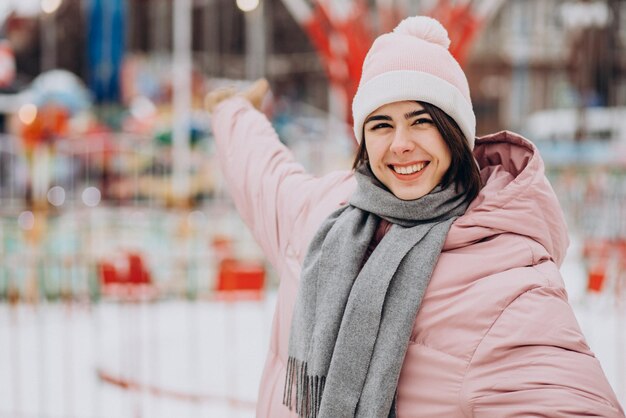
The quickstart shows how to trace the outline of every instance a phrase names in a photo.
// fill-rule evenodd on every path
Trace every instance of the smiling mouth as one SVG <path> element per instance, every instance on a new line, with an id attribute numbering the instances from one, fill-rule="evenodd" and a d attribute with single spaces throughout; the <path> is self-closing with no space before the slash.
<path id="1" fill-rule="evenodd" d="M 401 166 L 392 164 L 388 166 L 397 174 L 402 175 L 406 175 L 406 176 L 415 174 L 420 172 L 426 167 L 427 167 L 430 162 L 426 161 L 424 162 L 419 162 L 414 164 Z"/>

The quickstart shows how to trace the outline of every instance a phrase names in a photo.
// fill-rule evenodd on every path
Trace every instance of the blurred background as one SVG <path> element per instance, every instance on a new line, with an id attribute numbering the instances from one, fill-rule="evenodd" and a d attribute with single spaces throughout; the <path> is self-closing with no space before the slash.
<path id="1" fill-rule="evenodd" d="M 253 417 L 257 387 L 268 343 L 277 278 L 236 213 L 216 167 L 210 117 L 202 109 L 203 97 L 212 89 L 232 85 L 243 88 L 259 76 L 268 78 L 273 92 L 265 107 L 284 144 L 314 173 L 349 167 L 355 147 L 350 127 L 350 103 L 359 80 L 361 63 L 373 39 L 411 14 L 425 14 L 438 18 L 450 32 L 451 50 L 468 74 L 479 135 L 507 128 L 524 134 L 538 146 L 546 162 L 546 171 L 566 213 L 572 240 L 562 272 L 576 316 L 622 404 L 626 401 L 626 1 L 620 0 L 427 0 L 1 0 L 0 5 L 0 417 Z"/>

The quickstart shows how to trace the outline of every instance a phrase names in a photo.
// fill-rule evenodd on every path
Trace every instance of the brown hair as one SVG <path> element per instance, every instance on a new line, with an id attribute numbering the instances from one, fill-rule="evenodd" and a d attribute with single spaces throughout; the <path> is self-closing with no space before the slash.
<path id="1" fill-rule="evenodd" d="M 453 119 L 440 109 L 432 104 L 418 101 L 430 115 L 436 127 L 442 136 L 450 151 L 451 155 L 451 162 L 450 167 L 442 179 L 442 187 L 446 187 L 454 182 L 457 190 L 461 189 L 466 191 L 465 201 L 470 202 L 477 196 L 482 186 L 479 169 L 474 159 L 473 154 L 463 133 L 454 119 Z M 364 135 L 362 135 L 363 139 L 359 145 L 352 168 L 356 169 L 368 161 L 367 150 L 365 144 Z"/>

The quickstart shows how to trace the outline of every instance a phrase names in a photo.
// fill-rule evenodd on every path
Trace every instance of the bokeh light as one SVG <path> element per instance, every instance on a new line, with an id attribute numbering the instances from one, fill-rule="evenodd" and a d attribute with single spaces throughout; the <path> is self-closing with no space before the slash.
<path id="1" fill-rule="evenodd" d="M 35 219 L 34 214 L 30 211 L 23 211 L 18 217 L 18 223 L 19 227 L 25 230 L 29 230 L 33 229 L 35 221 Z"/>
<path id="2" fill-rule="evenodd" d="M 249 12 L 254 10 L 255 9 L 259 6 L 259 0 L 236 0 L 237 7 L 241 10 L 245 12 Z"/>
<path id="3" fill-rule="evenodd" d="M 33 123 L 37 116 L 37 107 L 33 104 L 29 103 L 21 106 L 18 112 L 18 117 L 21 122 L 25 125 L 29 125 Z"/>
<path id="4" fill-rule="evenodd" d="M 99 189 L 92 186 L 85 189 L 82 194 L 82 199 L 84 204 L 90 207 L 95 207 L 100 203 L 101 197 L 101 193 Z"/>
<path id="5" fill-rule="evenodd" d="M 60 6 L 61 6 L 62 0 L 42 0 L 41 3 L 41 7 L 43 12 L 49 14 L 51 14 L 57 11 Z"/>
<path id="6" fill-rule="evenodd" d="M 60 186 L 55 186 L 50 188 L 47 194 L 47 198 L 49 203 L 56 207 L 62 206 L 65 201 L 65 189 Z"/>
<path id="7" fill-rule="evenodd" d="M 157 112 L 157 108 L 152 101 L 148 98 L 144 96 L 138 96 L 131 101 L 130 108 L 130 112 L 135 118 L 139 119 L 143 119 L 155 116 Z"/>

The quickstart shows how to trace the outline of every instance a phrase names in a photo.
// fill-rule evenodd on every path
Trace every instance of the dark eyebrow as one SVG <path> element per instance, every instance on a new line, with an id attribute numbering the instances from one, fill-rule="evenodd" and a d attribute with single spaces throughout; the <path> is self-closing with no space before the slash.
<path id="1" fill-rule="evenodd" d="M 422 114 L 428 114 L 428 112 L 424 109 L 419 109 L 421 110 L 416 110 L 409 112 L 404 115 L 405 119 L 410 119 L 414 117 L 418 116 Z"/>
<path id="2" fill-rule="evenodd" d="M 383 120 L 386 121 L 390 121 L 393 119 L 389 116 L 385 115 L 374 115 L 369 117 L 365 120 L 364 125 L 368 123 L 368 122 L 375 121 Z"/>
<path id="3" fill-rule="evenodd" d="M 372 121 L 392 121 L 391 117 L 387 115 L 372 115 L 365 120 L 364 125 Z M 405 119 L 410 119 L 417 116 L 424 114 L 428 114 L 428 112 L 424 109 L 418 109 L 404 114 Z"/>

